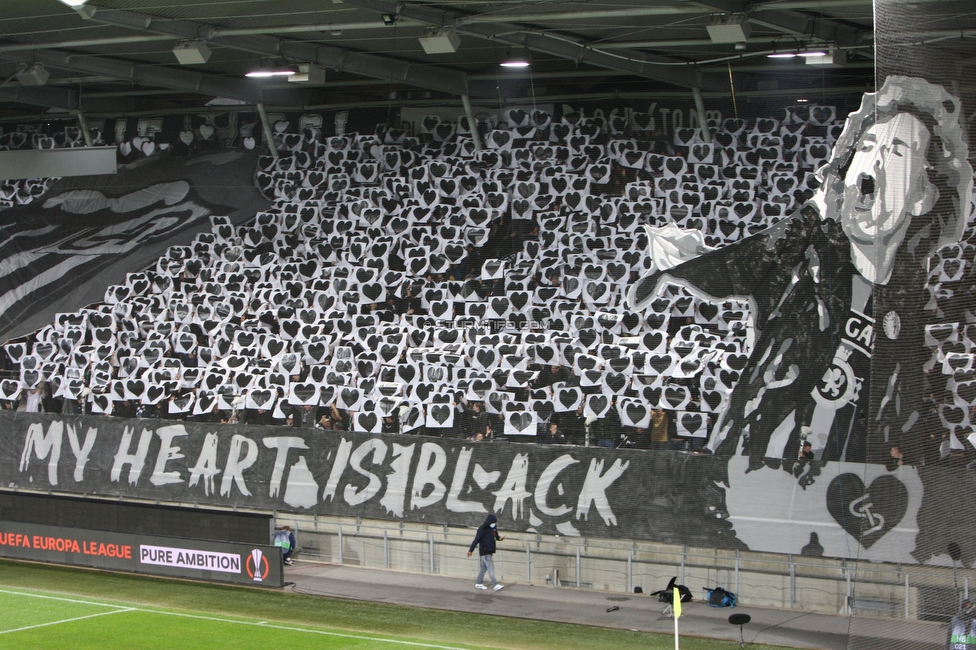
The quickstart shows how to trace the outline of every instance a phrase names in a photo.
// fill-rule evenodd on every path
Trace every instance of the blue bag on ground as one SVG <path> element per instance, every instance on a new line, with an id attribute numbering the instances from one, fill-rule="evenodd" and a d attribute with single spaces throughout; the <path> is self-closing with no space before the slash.
<path id="1" fill-rule="evenodd" d="M 712 607 L 735 607 L 737 603 L 737 598 L 734 593 L 717 586 L 715 589 L 703 588 L 706 593 L 705 599 Z"/>

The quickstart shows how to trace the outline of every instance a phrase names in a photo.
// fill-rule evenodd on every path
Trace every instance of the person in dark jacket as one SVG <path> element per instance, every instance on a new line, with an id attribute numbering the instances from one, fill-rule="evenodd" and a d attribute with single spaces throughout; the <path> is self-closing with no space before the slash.
<path id="1" fill-rule="evenodd" d="M 480 590 L 488 590 L 483 583 L 484 574 L 487 572 L 492 581 L 494 591 L 499 591 L 504 588 L 495 578 L 493 555 L 496 550 L 496 541 L 501 541 L 505 538 L 499 536 L 497 529 L 497 517 L 493 514 L 489 514 L 484 523 L 480 526 L 467 554 L 469 558 L 477 545 L 479 550 L 480 560 L 480 567 L 475 587 Z"/>

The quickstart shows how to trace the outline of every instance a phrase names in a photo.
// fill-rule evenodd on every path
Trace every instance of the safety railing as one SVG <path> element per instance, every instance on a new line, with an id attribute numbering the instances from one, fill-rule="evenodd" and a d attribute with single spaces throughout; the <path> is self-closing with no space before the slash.
<path id="1" fill-rule="evenodd" d="M 921 566 L 676 546 L 638 541 L 618 541 L 504 532 L 494 559 L 498 580 L 525 584 L 585 588 L 631 593 L 639 586 L 645 594 L 663 588 L 672 577 L 691 588 L 696 599 L 704 596 L 703 589 L 721 586 L 737 594 L 740 604 L 918 620 L 945 621 L 957 611 L 960 600 L 969 596 L 969 585 L 976 572 L 961 568 Z M 475 530 L 329 518 L 304 517 L 281 513 L 277 520 L 298 529 L 302 559 L 371 568 L 473 578 L 478 566 L 466 555 Z"/>

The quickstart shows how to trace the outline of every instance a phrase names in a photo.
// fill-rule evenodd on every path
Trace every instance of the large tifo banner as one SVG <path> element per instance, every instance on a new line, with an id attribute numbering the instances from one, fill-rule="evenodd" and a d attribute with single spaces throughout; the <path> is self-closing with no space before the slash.
<path id="1" fill-rule="evenodd" d="M 497 514 L 502 529 L 572 536 L 637 539 L 687 545 L 911 563 L 952 564 L 946 549 L 954 542 L 968 565 L 976 555 L 976 517 L 970 509 L 954 508 L 954 494 L 974 494 L 976 478 L 964 469 L 899 467 L 860 463 L 803 461 L 753 468 L 748 457 L 482 442 L 403 435 L 379 435 L 280 427 L 245 427 L 152 420 L 62 416 L 0 412 L 0 480 L 6 489 L 23 488 L 229 506 L 465 526 L 478 526 L 489 512 Z"/>
<path id="2" fill-rule="evenodd" d="M 276 547 L 149 536 L 0 521 L 0 557 L 20 559 L 164 576 L 272 587 L 283 587 L 283 575 L 281 549 Z"/>

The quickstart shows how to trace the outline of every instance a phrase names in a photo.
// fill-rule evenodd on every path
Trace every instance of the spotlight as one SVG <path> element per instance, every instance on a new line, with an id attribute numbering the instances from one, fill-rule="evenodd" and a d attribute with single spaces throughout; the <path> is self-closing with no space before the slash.
<path id="1" fill-rule="evenodd" d="M 44 85 L 49 77 L 49 73 L 45 68 L 43 63 L 36 63 L 16 72 L 16 79 L 24 86 L 39 86 Z"/>
<path id="2" fill-rule="evenodd" d="M 456 52 L 460 44 L 460 39 L 457 35 L 454 27 L 445 27 L 440 29 L 436 29 L 432 28 L 427 31 L 424 36 L 419 38 L 420 43 L 427 54 L 435 54 L 452 53 Z"/>
<path id="3" fill-rule="evenodd" d="M 207 62 L 211 55 L 211 51 L 203 40 L 194 40 L 179 42 L 173 49 L 174 54 L 181 65 L 190 65 L 203 64 Z"/>
<path id="4" fill-rule="evenodd" d="M 809 65 L 825 67 L 843 67 L 847 65 L 847 51 L 841 50 L 830 47 L 827 52 L 820 52 L 819 56 L 800 54 L 805 57 L 805 64 Z"/>
<path id="5" fill-rule="evenodd" d="M 325 69 L 320 66 L 312 64 L 298 64 L 298 73 L 292 74 L 288 77 L 288 82 L 293 83 L 308 83 L 321 84 L 325 82 Z"/>
<path id="6" fill-rule="evenodd" d="M 751 26 L 744 15 L 739 15 L 726 18 L 718 18 L 706 27 L 710 39 L 713 43 L 720 44 L 738 43 L 747 41 L 751 31 Z"/>
<path id="7" fill-rule="evenodd" d="M 60 0 L 61 3 L 73 9 L 84 19 L 91 19 L 94 15 L 97 9 L 95 6 L 85 6 L 87 1 L 88 0 Z"/>

